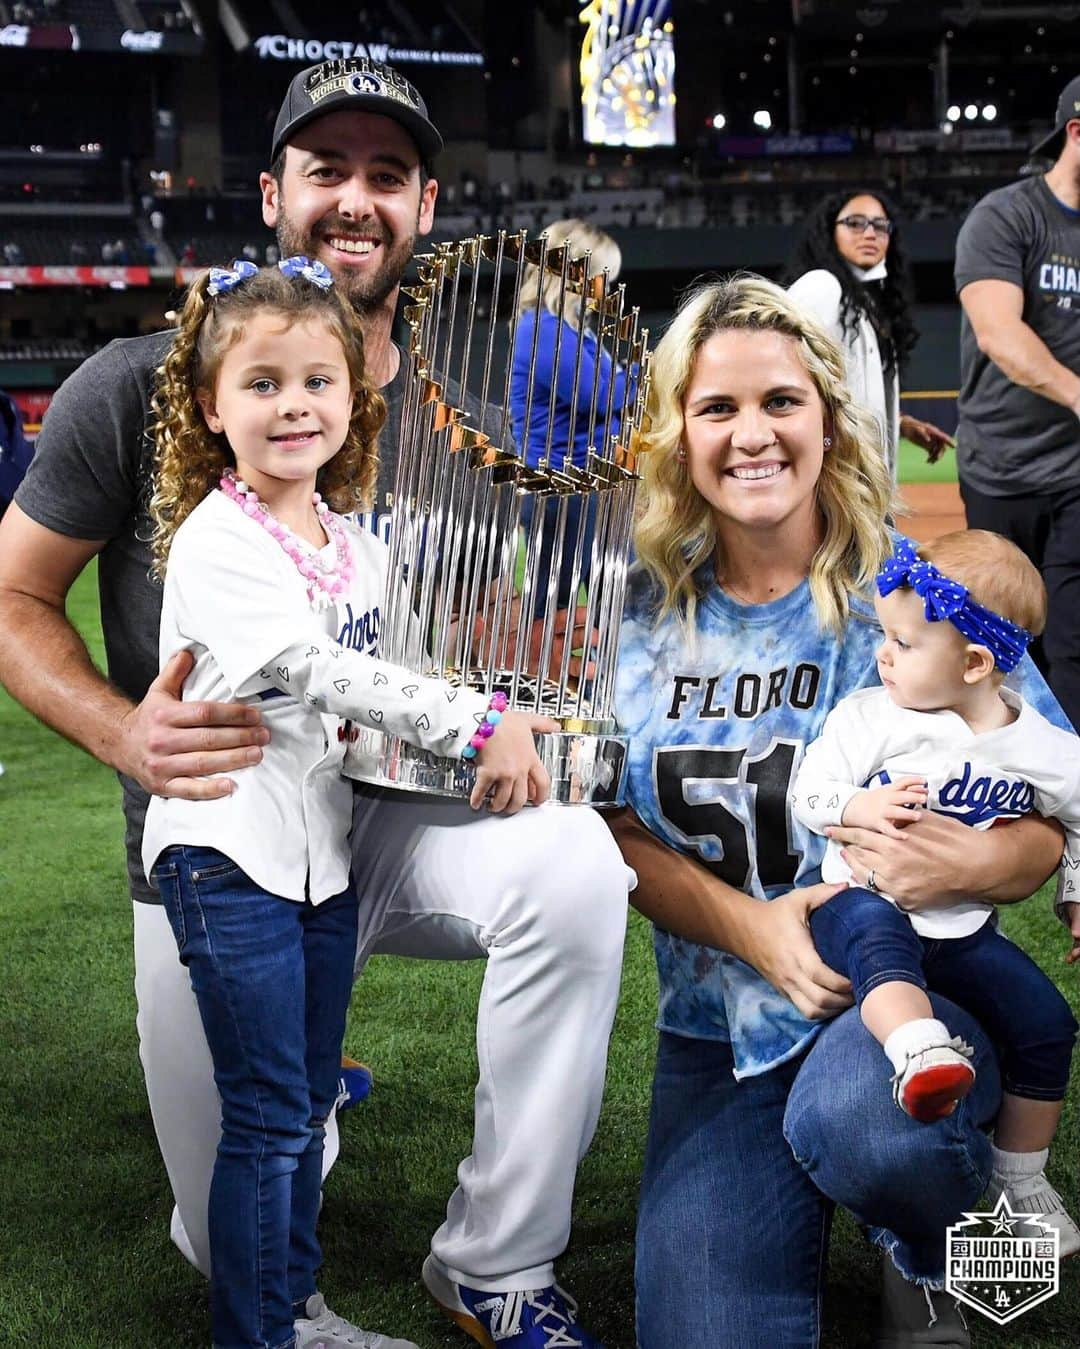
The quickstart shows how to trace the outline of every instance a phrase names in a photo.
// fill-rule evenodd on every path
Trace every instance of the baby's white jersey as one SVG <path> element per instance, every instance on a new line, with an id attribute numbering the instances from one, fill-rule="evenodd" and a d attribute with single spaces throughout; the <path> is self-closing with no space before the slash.
<path id="1" fill-rule="evenodd" d="M 806 749 L 790 798 L 794 815 L 817 833 L 840 823 L 845 806 L 858 791 L 888 784 L 908 775 L 926 779 L 929 808 L 980 829 L 1036 811 L 1059 821 L 1066 829 L 1066 844 L 1059 877 L 1058 902 L 1080 902 L 1080 748 L 1074 735 L 1053 726 L 1012 690 L 1002 687 L 1001 698 L 1019 714 L 1009 725 L 976 734 L 960 716 L 950 711 L 921 712 L 897 706 L 883 687 L 871 687 L 843 698 L 826 718 L 820 736 Z M 915 931 L 928 938 L 959 938 L 980 929 L 993 910 L 991 905 L 969 901 L 952 907 L 909 914 Z M 836 843 L 829 841 L 822 866 L 822 880 L 832 882 L 853 879 Z"/>
<path id="2" fill-rule="evenodd" d="M 185 519 L 172 543 L 166 576 L 159 642 L 161 665 L 179 650 L 191 650 L 196 663 L 183 688 L 184 701 L 244 702 L 259 705 L 271 738 L 258 765 L 229 774 L 237 786 L 231 795 L 206 802 L 152 797 L 147 814 L 141 859 L 148 876 L 163 848 L 175 844 L 211 847 L 225 854 L 265 890 L 289 899 L 317 903 L 342 891 L 348 885 L 353 784 L 340 775 L 345 749 L 342 716 L 399 736 L 441 755 L 457 758 L 484 717 L 489 702 L 483 694 L 434 680 L 376 658 L 388 560 L 387 548 L 369 533 L 343 521 L 355 569 L 349 592 L 327 610 L 313 612 L 304 579 L 277 541 L 224 494 L 214 490 Z M 335 556 L 331 542 L 322 552 L 328 562 Z"/>

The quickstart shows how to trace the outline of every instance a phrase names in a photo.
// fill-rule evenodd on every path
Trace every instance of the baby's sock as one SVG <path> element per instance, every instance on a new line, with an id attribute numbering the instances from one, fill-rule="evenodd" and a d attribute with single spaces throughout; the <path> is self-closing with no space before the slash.
<path id="1" fill-rule="evenodd" d="M 1011 1188 L 1024 1181 L 1032 1179 L 1040 1174 L 1045 1168 L 1048 1158 L 1048 1148 L 1030 1152 L 1012 1152 L 1004 1151 L 992 1145 L 993 1180 L 1003 1188 Z"/>
<path id="2" fill-rule="evenodd" d="M 988 1188 L 989 1199 L 996 1204 L 1003 1192 L 1007 1194 L 1010 1209 L 1018 1215 L 1034 1215 L 1039 1227 L 1057 1229 L 1059 1235 L 1058 1256 L 1063 1258 L 1080 1252 L 1080 1230 L 1067 1211 L 1064 1202 L 1044 1174 L 1049 1149 L 1027 1152 L 1008 1152 L 992 1146 L 993 1169 Z"/>
<path id="3" fill-rule="evenodd" d="M 895 1029 L 884 1042 L 883 1049 L 898 1075 L 903 1073 L 911 1056 L 926 1049 L 950 1044 L 952 1039 L 948 1028 L 939 1020 L 932 1018 L 919 1018 L 903 1024 Z"/>

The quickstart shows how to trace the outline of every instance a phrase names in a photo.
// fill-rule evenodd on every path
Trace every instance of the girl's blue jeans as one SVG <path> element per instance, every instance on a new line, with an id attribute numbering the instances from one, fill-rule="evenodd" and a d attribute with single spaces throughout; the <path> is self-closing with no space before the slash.
<path id="1" fill-rule="evenodd" d="M 265 892 L 224 855 L 212 849 L 183 846 L 165 849 L 153 872 L 191 980 L 212 1056 L 222 1107 L 222 1131 L 209 1198 L 212 1330 L 216 1349 L 283 1349 L 294 1344 L 294 1318 L 315 1288 L 321 1254 L 316 1235 L 325 1122 L 337 1094 L 341 1047 L 352 982 L 357 936 L 357 900 L 352 888 L 318 905 L 296 903 Z"/>
<path id="2" fill-rule="evenodd" d="M 735 1081 L 730 1044 L 660 1034 L 637 1230 L 637 1324 L 640 1349 L 790 1349 L 816 1346 L 832 1207 L 838 1203 L 853 1213 L 909 1280 L 940 1287 L 943 1281 L 945 1228 L 975 1204 L 990 1177 L 990 1143 L 984 1132 L 999 1107 L 1000 1081 L 992 1047 L 971 1015 L 934 996 L 935 1013 L 975 1048 L 976 1085 L 951 1117 L 930 1125 L 915 1122 L 895 1106 L 881 1048 L 851 1009 L 826 1025 L 808 1053 L 761 1076 Z"/>

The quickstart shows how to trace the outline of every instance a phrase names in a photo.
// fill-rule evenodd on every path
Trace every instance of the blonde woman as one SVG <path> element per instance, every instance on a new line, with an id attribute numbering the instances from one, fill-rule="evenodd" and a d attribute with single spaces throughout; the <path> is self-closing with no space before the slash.
<path id="1" fill-rule="evenodd" d="M 819 959 L 808 931 L 808 914 L 842 888 L 819 882 L 825 843 L 791 818 L 788 795 L 800 756 L 840 697 L 877 681 L 874 653 L 881 637 L 867 596 L 892 543 L 884 522 L 892 488 L 868 412 L 849 401 L 838 347 L 781 289 L 754 276 L 703 285 L 688 297 L 655 352 L 651 441 L 617 684 L 617 714 L 630 737 L 629 808 L 613 824 L 640 884 L 632 900 L 656 925 L 660 1037 L 637 1239 L 638 1336 L 641 1349 L 817 1345 L 829 1224 L 834 1203 L 847 1206 L 886 1252 L 889 1345 L 924 1343 L 928 1321 L 936 1320 L 934 1343 L 966 1344 L 966 1332 L 941 1287 L 944 1227 L 977 1201 L 990 1170 L 990 1144 L 980 1129 L 998 1108 L 998 1078 L 988 1040 L 967 1012 L 949 1007 L 959 1033 L 974 1046 L 979 1082 L 955 1115 L 931 1126 L 915 1124 L 896 1110 L 877 1046 L 850 1008 L 851 986 Z M 925 812 L 898 841 L 864 830 L 836 830 L 859 885 L 873 868 L 878 883 L 908 908 L 940 906 L 975 892 L 991 903 L 1028 895 L 1060 859 L 1061 840 L 1053 825 L 1027 818 L 979 835 L 958 822 Z M 1028 681 L 1027 697 L 1051 705 L 1045 686 Z"/>
<path id="2" fill-rule="evenodd" d="M 534 466 L 543 459 L 555 466 L 584 467 L 589 444 L 609 405 L 614 409 L 610 432 L 619 432 L 618 410 L 625 399 L 626 371 L 616 368 L 583 317 L 581 302 L 570 299 L 561 307 L 561 276 L 530 266 L 520 289 L 512 358 L 510 409 L 515 437 L 527 462 Z M 545 231 L 549 250 L 569 243 L 574 256 L 591 252 L 590 273 L 595 276 L 607 270 L 609 286 L 615 283 L 622 265 L 618 245 L 606 233 L 576 218 L 553 222 Z M 559 594 L 560 607 L 568 607 L 573 559 L 569 549 L 562 559 Z M 593 522 L 586 520 L 582 550 L 581 583 L 588 580 Z M 575 540 L 579 525 L 580 499 L 569 500 L 565 538 Z M 527 532 L 532 520 L 534 498 L 526 497 L 521 517 Z M 545 531 L 545 553 L 539 574 L 547 574 L 550 539 Z M 537 595 L 538 610 L 543 607 L 545 596 Z"/>

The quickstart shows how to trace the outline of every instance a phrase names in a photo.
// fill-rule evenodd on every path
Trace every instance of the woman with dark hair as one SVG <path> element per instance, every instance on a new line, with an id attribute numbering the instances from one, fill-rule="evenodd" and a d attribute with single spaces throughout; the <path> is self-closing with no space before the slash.
<path id="1" fill-rule="evenodd" d="M 911 317 L 909 277 L 895 211 L 883 193 L 860 190 L 828 194 L 812 211 L 788 269 L 789 294 L 803 308 L 817 317 L 844 352 L 849 387 L 854 398 L 873 412 L 880 426 L 885 456 L 895 478 L 898 440 L 903 435 L 925 449 L 932 463 L 955 441 L 939 427 L 899 412 L 899 374 L 919 336 Z"/>

